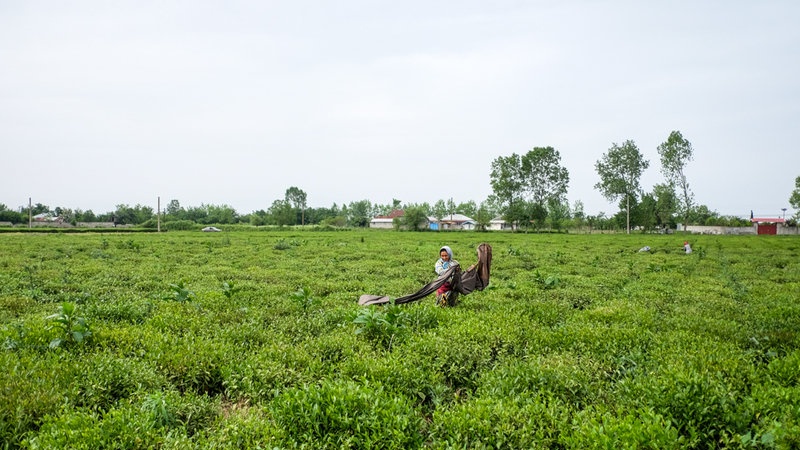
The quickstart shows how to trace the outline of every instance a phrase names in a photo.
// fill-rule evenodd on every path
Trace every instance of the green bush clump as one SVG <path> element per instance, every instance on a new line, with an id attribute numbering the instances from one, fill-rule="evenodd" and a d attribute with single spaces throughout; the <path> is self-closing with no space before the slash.
<path id="1" fill-rule="evenodd" d="M 209 340 L 193 337 L 182 339 L 175 337 L 165 337 L 159 340 L 147 344 L 147 359 L 158 368 L 160 374 L 166 377 L 175 388 L 181 392 L 191 391 L 198 394 L 217 395 L 224 393 L 224 385 L 223 368 L 226 359 L 233 355 L 226 354 L 225 348 Z"/>
<path id="2" fill-rule="evenodd" d="M 9 448 L 19 448 L 28 436 L 38 428 L 45 418 L 56 413 L 63 407 L 65 390 L 70 382 L 66 372 L 62 370 L 63 361 L 68 355 L 51 352 L 43 353 L 24 351 L 8 352 L 4 351 L 0 353 L 0 386 L 0 442 Z"/>
<path id="3" fill-rule="evenodd" d="M 143 396 L 140 400 L 126 403 L 118 408 L 105 413 L 100 413 L 83 409 L 46 417 L 40 429 L 29 437 L 26 444 L 32 449 L 68 448 L 81 450 L 145 448 L 196 448 L 193 438 L 199 432 L 217 420 L 220 410 L 218 403 L 211 401 L 207 398 L 190 395 L 182 396 L 174 392 L 156 392 Z"/>
<path id="4" fill-rule="evenodd" d="M 356 326 L 355 334 L 359 334 L 391 351 L 392 346 L 397 340 L 401 340 L 407 334 L 407 328 L 410 323 L 410 317 L 400 305 L 396 305 L 393 301 L 389 304 L 381 306 L 371 305 L 365 308 L 360 309 L 353 321 Z"/>
<path id="5" fill-rule="evenodd" d="M 167 384 L 167 379 L 157 373 L 152 366 L 136 359 L 119 357 L 109 353 L 100 353 L 88 356 L 85 360 L 73 360 L 66 362 L 62 368 L 66 373 L 68 377 L 76 381 L 70 385 L 68 396 L 70 403 L 76 407 L 103 412 L 108 411 L 116 407 L 120 402 L 128 399 L 140 392 L 160 388 Z M 85 369 L 91 366 L 91 370 Z"/>
<path id="6" fill-rule="evenodd" d="M 280 430 L 280 442 L 282 446 L 294 447 L 371 449 L 375 448 L 392 449 L 418 448 L 423 444 L 422 422 L 409 402 L 403 397 L 391 395 L 379 384 L 373 382 L 339 381 L 323 381 L 318 385 L 308 385 L 288 390 L 270 402 L 270 411 Z"/>
<path id="7" fill-rule="evenodd" d="M 498 398 L 517 398 L 531 395 L 544 396 L 558 400 L 561 404 L 580 409 L 597 400 L 596 393 L 603 392 L 598 377 L 597 364 L 585 358 L 576 358 L 564 354 L 533 357 L 522 361 L 513 360 L 502 363 L 483 376 L 478 392 L 481 397 Z"/>
<path id="8" fill-rule="evenodd" d="M 687 439 L 679 434 L 678 430 L 670 420 L 656 413 L 652 409 L 644 408 L 618 414 L 608 411 L 603 408 L 593 408 L 577 412 L 572 419 L 572 431 L 563 435 L 562 442 L 566 448 L 583 449 L 648 449 L 655 450 L 682 449 L 687 448 Z"/>
<path id="9" fill-rule="evenodd" d="M 195 230 L 199 227 L 194 221 L 188 220 L 175 220 L 171 221 L 167 221 L 162 224 L 162 229 L 166 231 L 188 231 Z"/>
<path id="10" fill-rule="evenodd" d="M 279 343 L 273 343 L 238 357 L 228 356 L 222 368 L 223 382 L 227 398 L 245 399 L 255 403 L 261 403 L 269 401 L 286 389 L 313 382 L 319 378 L 315 372 L 327 364 L 319 360 L 315 359 L 302 348 L 294 345 Z"/>
<path id="11" fill-rule="evenodd" d="M 482 397 L 456 404 L 451 408 L 435 412 L 431 421 L 431 448 L 449 449 L 454 448 L 487 449 L 560 448 L 560 440 L 562 433 L 568 431 L 565 425 L 569 419 L 569 409 L 544 395 L 534 395 L 526 397 L 504 397 L 500 398 Z"/>

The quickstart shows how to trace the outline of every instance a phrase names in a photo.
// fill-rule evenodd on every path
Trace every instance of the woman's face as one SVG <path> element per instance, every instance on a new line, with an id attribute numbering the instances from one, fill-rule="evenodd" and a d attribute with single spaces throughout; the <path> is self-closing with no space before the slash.
<path id="1" fill-rule="evenodd" d="M 443 261 L 449 261 L 450 258 L 448 253 L 445 249 L 440 252 L 440 256 Z"/>

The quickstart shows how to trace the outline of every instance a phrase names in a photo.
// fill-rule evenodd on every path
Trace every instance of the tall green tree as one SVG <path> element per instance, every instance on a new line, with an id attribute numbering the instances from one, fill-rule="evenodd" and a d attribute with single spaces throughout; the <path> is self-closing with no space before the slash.
<path id="1" fill-rule="evenodd" d="M 672 131 L 666 141 L 658 146 L 658 152 L 660 156 L 661 166 L 661 170 L 666 179 L 674 189 L 678 190 L 677 196 L 679 209 L 682 215 L 685 230 L 686 228 L 690 212 L 694 203 L 694 196 L 691 190 L 686 176 L 685 169 L 688 163 L 693 160 L 693 149 L 691 143 L 683 137 L 679 131 Z"/>
<path id="2" fill-rule="evenodd" d="M 522 167 L 521 156 L 513 153 L 509 156 L 496 158 L 491 164 L 490 182 L 493 192 L 493 200 L 499 207 L 504 219 L 510 223 L 517 223 L 517 213 L 522 207 L 521 203 L 524 198 L 524 178 L 522 172 Z"/>
<path id="3" fill-rule="evenodd" d="M 180 220 L 184 218 L 182 216 L 185 211 L 181 206 L 179 200 L 173 198 L 168 204 L 165 210 L 167 216 L 175 220 Z"/>
<path id="4" fill-rule="evenodd" d="M 626 220 L 626 230 L 630 235 L 630 222 L 631 200 L 635 200 L 640 191 L 640 179 L 643 171 L 649 167 L 649 163 L 640 152 L 634 141 L 628 139 L 621 145 L 612 142 L 612 146 L 602 158 L 596 162 L 595 167 L 601 181 L 594 185 L 604 197 L 610 201 L 621 200 L 625 202 Z"/>
<path id="5" fill-rule="evenodd" d="M 26 218 L 24 217 L 22 213 L 10 210 L 5 204 L 0 203 L 0 222 L 10 222 L 14 224 L 21 223 L 25 222 Z"/>
<path id="6" fill-rule="evenodd" d="M 535 147 L 521 158 L 523 183 L 532 203 L 543 207 L 555 202 L 561 202 L 566 194 L 569 182 L 569 174 L 567 169 L 561 165 L 559 152 L 552 147 Z"/>
<path id="7" fill-rule="evenodd" d="M 468 200 L 470 201 L 459 203 L 457 206 L 455 211 L 471 218 L 474 218 L 478 210 L 478 206 L 474 200 Z"/>
<path id="8" fill-rule="evenodd" d="M 296 211 L 290 202 L 286 200 L 275 200 L 268 210 L 269 223 L 281 226 L 292 225 L 296 223 Z"/>
<path id="9" fill-rule="evenodd" d="M 673 219 L 677 206 L 677 202 L 674 190 L 669 184 L 656 184 L 653 188 L 653 196 L 656 200 L 655 211 L 657 219 L 657 224 L 662 227 L 670 227 L 673 223 Z"/>
<path id="10" fill-rule="evenodd" d="M 432 214 L 437 220 L 440 220 L 448 214 L 447 206 L 444 200 L 440 199 L 433 204 L 431 212 Z"/>
<path id="11" fill-rule="evenodd" d="M 113 214 L 113 222 L 116 224 L 140 224 L 154 218 L 154 211 L 152 207 L 137 204 L 133 208 L 126 204 L 121 204 L 116 206 L 116 210 Z"/>
<path id="12" fill-rule="evenodd" d="M 796 210 L 798 210 L 795 215 L 796 219 L 800 220 L 800 176 L 798 176 L 795 181 L 795 188 L 792 193 L 789 199 L 790 205 Z"/>
<path id="13" fill-rule="evenodd" d="M 657 210 L 657 201 L 653 194 L 649 193 L 643 193 L 641 199 L 633 208 L 634 223 L 641 228 L 643 233 L 655 229 L 658 223 Z"/>
<path id="14" fill-rule="evenodd" d="M 480 204 L 476 210 L 473 217 L 476 221 L 477 227 L 480 231 L 486 231 L 489 227 L 494 216 L 494 212 L 491 207 L 490 202 L 486 201 Z"/>
<path id="15" fill-rule="evenodd" d="M 581 200 L 577 200 L 573 203 L 572 212 L 572 218 L 574 227 L 580 230 L 583 226 L 586 220 L 586 215 L 585 211 L 584 204 Z"/>
<path id="16" fill-rule="evenodd" d="M 368 227 L 372 216 L 372 205 L 370 201 L 366 199 L 350 203 L 346 211 L 347 222 L 349 226 L 356 227 Z M 344 208 L 343 209 L 343 213 L 345 213 Z"/>
<path id="17" fill-rule="evenodd" d="M 560 163 L 560 154 L 552 147 L 535 147 L 522 156 L 515 154 L 505 157 L 499 157 L 493 161 L 490 179 L 494 197 L 499 202 L 505 220 L 513 223 L 527 225 L 531 219 L 540 225 L 546 218 L 548 204 L 553 201 L 561 201 L 567 192 L 569 180 L 569 173 Z"/>
<path id="18" fill-rule="evenodd" d="M 233 207 L 228 205 L 206 205 L 207 214 L 207 223 L 230 224 L 234 224 L 238 222 L 239 216 Z"/>
<path id="19" fill-rule="evenodd" d="M 425 209 L 422 206 L 415 205 L 405 207 L 403 216 L 396 218 L 399 224 L 403 226 L 406 229 L 413 231 L 418 231 L 426 229 L 427 221 L 427 217 Z"/>
<path id="20" fill-rule="evenodd" d="M 560 201 L 557 199 L 552 199 L 548 201 L 548 216 L 552 230 L 560 231 L 565 222 L 570 219 L 570 208 L 568 202 L 565 200 Z"/>
<path id="21" fill-rule="evenodd" d="M 305 225 L 305 213 L 307 198 L 307 194 L 301 189 L 297 187 L 292 186 L 286 190 L 285 195 L 285 200 L 293 206 L 296 210 L 300 212 L 301 216 L 301 225 Z"/>

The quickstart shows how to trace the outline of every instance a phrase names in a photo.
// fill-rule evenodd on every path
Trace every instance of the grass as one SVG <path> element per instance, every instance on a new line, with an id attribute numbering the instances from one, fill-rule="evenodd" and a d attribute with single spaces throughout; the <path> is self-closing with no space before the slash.
<path id="1" fill-rule="evenodd" d="M 1 234 L 0 246 L 0 447 L 25 448 L 794 448 L 800 445 L 800 241 L 791 236 L 690 236 L 695 253 L 682 254 L 684 236 L 397 232 L 367 230 L 346 232 L 280 232 L 104 234 Z M 493 245 L 492 283 L 487 290 L 462 297 L 458 308 L 435 308 L 432 297 L 412 304 L 363 309 L 356 304 L 360 294 L 406 295 L 432 280 L 438 247 L 449 244 L 462 265 L 474 264 L 476 247 L 483 241 Z"/>

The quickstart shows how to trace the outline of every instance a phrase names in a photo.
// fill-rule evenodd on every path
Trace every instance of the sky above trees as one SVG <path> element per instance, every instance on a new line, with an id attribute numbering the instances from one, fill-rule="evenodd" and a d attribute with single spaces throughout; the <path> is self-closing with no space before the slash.
<path id="1" fill-rule="evenodd" d="M 657 147 L 678 129 L 694 147 L 694 158 L 685 171 L 697 201 L 724 215 L 777 215 L 787 207 L 800 166 L 798 115 L 800 62 L 795 53 L 800 46 L 800 2 L 675 1 L 659 5 L 630 1 L 562 1 L 330 2 L 301 0 L 296 2 L 59 2 L 9 1 L 0 5 L 0 201 L 14 208 L 32 202 L 106 212 L 121 204 L 147 204 L 179 199 L 183 205 L 227 204 L 244 213 L 268 208 L 291 185 L 306 191 L 308 206 L 320 207 L 366 199 L 376 203 L 420 203 L 446 199 L 481 202 L 491 194 L 491 161 L 538 147 L 554 147 L 570 175 L 568 201 L 582 201 L 588 214 L 613 214 L 620 208 L 597 192 L 595 162 L 613 146 L 632 139 L 650 164 L 640 180 L 644 191 L 663 181 Z"/>

